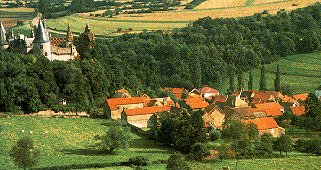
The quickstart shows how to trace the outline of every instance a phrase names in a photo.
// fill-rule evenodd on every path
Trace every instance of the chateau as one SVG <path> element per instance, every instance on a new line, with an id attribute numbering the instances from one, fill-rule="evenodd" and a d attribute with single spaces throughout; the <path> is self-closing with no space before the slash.
<path id="1" fill-rule="evenodd" d="M 13 30 L 10 30 L 7 35 L 5 28 L 0 20 L 0 45 L 1 49 L 7 50 L 15 53 L 24 54 L 33 54 L 42 55 L 48 58 L 50 61 L 57 60 L 65 61 L 69 60 L 80 59 L 81 54 L 92 48 L 93 43 L 94 39 L 94 35 L 91 31 L 88 24 L 86 25 L 84 33 L 80 34 L 79 38 L 73 36 L 71 29 L 68 23 L 67 33 L 65 38 L 55 37 L 51 37 L 51 35 L 48 31 L 45 24 L 44 20 L 39 19 L 38 25 L 31 31 L 29 36 L 21 34 L 15 36 Z"/>

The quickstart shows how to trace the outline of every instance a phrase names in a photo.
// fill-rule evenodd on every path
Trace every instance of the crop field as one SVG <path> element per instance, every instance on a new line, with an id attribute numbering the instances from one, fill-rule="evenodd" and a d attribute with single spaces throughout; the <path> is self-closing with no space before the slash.
<path id="1" fill-rule="evenodd" d="M 0 20 L 2 20 L 5 27 L 10 27 L 15 26 L 18 20 L 26 21 L 27 20 L 31 20 L 34 16 L 34 12 L 35 12 L 33 8 L 0 8 Z"/>
<path id="2" fill-rule="evenodd" d="M 83 32 L 85 26 L 88 21 L 90 27 L 95 34 L 100 35 L 109 35 L 116 32 L 120 28 L 123 30 L 128 30 L 130 27 L 133 31 L 137 31 L 152 30 L 170 30 L 175 28 L 187 26 L 188 22 L 156 21 L 136 21 L 111 19 L 99 18 L 93 18 L 85 17 L 82 15 L 75 14 L 75 15 L 65 17 L 57 19 L 47 19 L 47 26 L 52 29 L 61 30 L 65 31 L 69 22 L 73 31 L 78 32 Z"/>
<path id="3" fill-rule="evenodd" d="M 288 0 L 254 0 L 253 4 L 252 2 L 253 5 L 258 4 L 274 3 L 279 2 L 286 1 Z"/>
<path id="4" fill-rule="evenodd" d="M 280 66 L 281 76 L 281 85 L 288 85 L 292 88 L 294 93 L 313 92 L 321 83 L 321 54 L 319 51 L 318 53 L 304 54 L 295 55 L 289 56 L 272 63 L 273 64 L 266 65 L 266 70 L 267 88 L 273 90 L 274 86 L 275 72 L 278 64 Z M 253 70 L 254 82 L 254 89 L 259 89 L 260 70 L 259 68 Z M 227 79 L 220 89 L 224 92 L 228 87 L 228 81 Z M 248 73 L 244 73 L 244 83 L 247 90 Z"/>
<path id="5" fill-rule="evenodd" d="M 246 0 L 208 0 L 204 2 L 197 6 L 195 9 L 201 9 L 218 8 L 235 7 L 242 6 L 248 1 Z"/>
<path id="6" fill-rule="evenodd" d="M 114 17 L 114 19 L 121 20 L 126 20 L 157 21 L 194 21 L 200 18 L 206 17 L 208 16 L 214 18 L 226 18 L 239 17 L 250 16 L 256 13 L 262 12 L 262 11 L 266 10 L 273 15 L 282 9 L 289 11 L 311 5 L 317 2 L 321 2 L 321 0 L 290 0 L 288 1 L 274 3 L 264 4 L 246 6 L 231 8 L 209 9 L 201 9 L 189 10 L 179 11 L 163 12 L 159 12 L 143 14 L 124 14 Z M 298 4 L 294 6 L 293 4 Z"/>

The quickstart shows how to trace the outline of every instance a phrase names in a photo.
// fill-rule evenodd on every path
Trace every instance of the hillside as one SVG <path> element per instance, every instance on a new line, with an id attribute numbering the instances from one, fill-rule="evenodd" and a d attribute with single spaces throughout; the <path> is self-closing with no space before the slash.
<path id="1" fill-rule="evenodd" d="M 0 153 L 0 169 L 9 169 L 13 170 L 17 169 L 8 155 L 10 148 L 18 138 L 24 135 L 32 136 L 36 147 L 41 151 L 39 162 L 35 169 L 39 170 L 52 169 L 71 169 L 70 165 L 75 169 L 96 169 L 95 167 L 101 167 L 97 169 L 133 169 L 127 166 L 117 166 L 117 164 L 126 161 L 131 157 L 140 155 L 145 157 L 154 162 L 149 164 L 145 169 L 154 170 L 163 170 L 167 165 L 156 160 L 166 160 L 172 152 L 155 144 L 155 143 L 147 140 L 131 132 L 133 139 L 130 143 L 130 149 L 118 152 L 116 155 L 105 155 L 99 154 L 94 150 L 89 147 L 94 144 L 93 136 L 103 134 L 106 129 L 114 124 L 112 121 L 99 119 L 73 119 L 55 118 L 19 117 L 0 119 L 0 123 L 3 127 L 3 133 L 0 138 L 1 146 L 4 146 L 4 151 Z M 193 169 L 209 169 L 213 170 L 220 169 L 224 166 L 235 167 L 235 163 L 238 162 L 238 169 L 278 169 L 281 165 L 283 169 L 316 169 L 321 166 L 321 156 L 313 156 L 297 153 L 290 153 L 290 157 L 284 158 L 259 159 L 225 160 L 221 161 L 215 160 L 209 160 L 199 163 L 191 162 Z"/>
<path id="2" fill-rule="evenodd" d="M 321 83 L 321 55 L 320 51 L 315 53 L 305 54 L 292 55 L 281 59 L 271 64 L 266 65 L 266 69 L 267 87 L 272 90 L 274 86 L 275 72 L 278 64 L 280 66 L 281 74 L 281 85 L 288 85 L 292 88 L 294 93 L 313 92 Z M 261 69 L 257 68 L 253 70 L 254 82 L 254 89 L 259 89 L 260 70 Z M 225 82 L 220 89 L 223 93 L 228 87 L 228 81 L 226 78 Z M 247 89 L 248 73 L 244 73 L 244 79 L 245 89 Z M 234 82 L 237 82 L 236 78 Z"/>

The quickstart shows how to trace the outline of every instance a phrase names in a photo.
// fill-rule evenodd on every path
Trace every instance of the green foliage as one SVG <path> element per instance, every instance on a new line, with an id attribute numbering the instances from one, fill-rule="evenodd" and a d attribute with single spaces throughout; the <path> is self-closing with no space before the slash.
<path id="1" fill-rule="evenodd" d="M 237 80 L 238 78 L 238 90 L 240 91 L 244 89 L 243 75 L 242 71 L 241 73 L 240 71 L 238 74 Z"/>
<path id="2" fill-rule="evenodd" d="M 250 70 L 249 73 L 249 77 L 248 86 L 248 90 L 253 90 L 253 77 L 252 70 Z"/>
<path id="3" fill-rule="evenodd" d="M 302 138 L 297 141 L 296 144 L 297 150 L 301 152 L 310 153 L 318 155 L 321 155 L 321 137 L 317 137 L 319 138 L 306 139 Z"/>
<path id="4" fill-rule="evenodd" d="M 204 160 L 203 159 L 210 155 L 209 146 L 207 144 L 199 143 L 195 143 L 192 147 L 190 152 L 188 156 L 188 159 L 198 161 Z"/>
<path id="5" fill-rule="evenodd" d="M 143 156 L 138 156 L 134 157 L 129 158 L 128 162 L 130 164 L 128 165 L 141 166 L 147 166 L 148 164 L 148 159 Z"/>
<path id="6" fill-rule="evenodd" d="M 129 145 L 130 137 L 128 133 L 128 129 L 120 126 L 110 126 L 105 135 L 95 137 L 99 142 L 97 145 L 99 150 L 103 152 L 108 154 L 112 154 L 115 153 L 116 150 L 121 149 L 127 149 Z"/>
<path id="7" fill-rule="evenodd" d="M 293 150 L 292 144 L 293 146 L 293 142 L 291 138 L 291 137 L 285 134 L 283 134 L 279 137 L 278 137 L 274 143 L 274 149 L 280 152 L 281 155 L 282 151 L 285 152 L 287 157 L 287 153 Z"/>
<path id="8" fill-rule="evenodd" d="M 169 112 L 165 112 L 161 113 L 158 121 L 160 125 L 155 125 L 151 130 L 150 134 L 152 134 L 154 139 L 165 144 L 166 145 L 174 148 L 184 153 L 189 153 L 195 143 L 200 142 L 205 142 L 206 138 L 206 135 L 204 127 L 204 122 L 202 118 L 203 111 L 199 110 L 193 111 L 186 105 L 185 101 L 180 101 L 181 108 L 174 108 Z"/>
<path id="9" fill-rule="evenodd" d="M 182 154 L 176 153 L 172 155 L 171 155 L 168 160 L 167 163 L 166 169 L 169 170 L 180 170 L 184 169 L 185 170 L 189 170 L 191 169 L 187 162 L 186 163 L 185 159 Z"/>
<path id="10" fill-rule="evenodd" d="M 236 154 L 235 151 L 232 146 L 224 142 L 218 149 L 219 153 L 218 157 L 222 160 L 223 159 L 230 159 L 235 158 Z"/>
<path id="11" fill-rule="evenodd" d="M 208 133 L 209 133 L 209 136 L 211 141 L 215 141 L 219 139 L 221 139 L 222 135 L 221 136 L 221 131 L 217 129 L 211 128 Z"/>
<path id="12" fill-rule="evenodd" d="M 266 81 L 265 72 L 265 68 L 264 64 L 261 68 L 261 73 L 260 82 L 260 86 L 259 90 L 267 90 Z"/>
<path id="13" fill-rule="evenodd" d="M 224 139 L 233 140 L 237 140 L 241 139 L 248 138 L 248 130 L 245 124 L 238 120 L 228 119 L 224 122 L 222 132 L 222 136 Z"/>
<path id="14" fill-rule="evenodd" d="M 260 140 L 258 148 L 259 146 L 259 154 L 262 156 L 268 156 L 272 154 L 273 150 L 273 138 L 271 134 L 267 134 L 265 133 L 261 136 Z"/>
<path id="15" fill-rule="evenodd" d="M 36 165 L 38 161 L 38 159 L 40 152 L 36 149 L 34 148 L 33 141 L 28 137 L 24 137 L 18 140 L 16 145 L 12 147 L 10 151 L 10 155 L 13 159 L 15 164 L 16 165 L 21 168 L 25 169 L 30 168 Z"/>
<path id="16" fill-rule="evenodd" d="M 276 77 L 274 81 L 274 90 L 277 91 L 281 91 L 280 75 L 279 65 L 277 65 Z"/>

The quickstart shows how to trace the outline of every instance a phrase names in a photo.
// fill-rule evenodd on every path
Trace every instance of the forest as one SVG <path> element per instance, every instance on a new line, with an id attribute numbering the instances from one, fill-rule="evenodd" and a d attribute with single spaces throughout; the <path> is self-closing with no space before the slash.
<path id="1" fill-rule="evenodd" d="M 135 96 L 139 93 L 147 93 L 153 97 L 157 95 L 160 87 L 182 87 L 189 89 L 206 85 L 218 87 L 227 76 L 233 76 L 259 66 L 270 63 L 288 55 L 318 51 L 320 48 L 321 4 L 316 5 L 296 10 L 291 12 L 281 11 L 276 15 L 270 15 L 265 11 L 250 17 L 222 19 L 201 18 L 185 28 L 174 30 L 170 32 L 159 31 L 136 34 L 127 34 L 110 39 L 103 40 L 97 39 L 94 48 L 85 54 L 82 61 L 70 61 L 66 62 L 56 61 L 52 62 L 41 56 L 12 54 L 7 52 L 0 52 L 0 79 L 1 83 L 0 90 L 0 112 L 19 112 L 30 113 L 49 108 L 60 110 L 62 109 L 78 111 L 83 110 L 90 112 L 92 108 L 101 108 L 104 102 L 103 96 L 111 97 L 115 89 L 128 88 Z M 68 104 L 62 108 L 60 104 L 64 99 Z"/>

